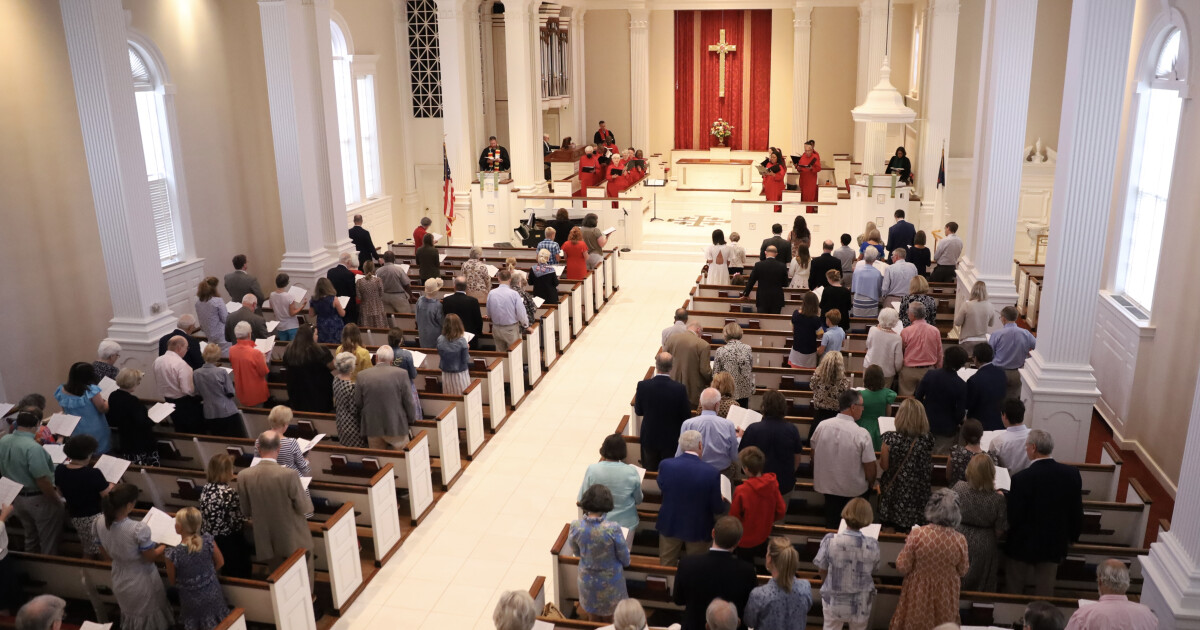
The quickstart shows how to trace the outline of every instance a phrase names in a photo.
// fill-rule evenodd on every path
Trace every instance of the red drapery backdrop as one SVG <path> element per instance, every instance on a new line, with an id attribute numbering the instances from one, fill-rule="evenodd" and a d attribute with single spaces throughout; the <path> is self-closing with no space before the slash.
<path id="1" fill-rule="evenodd" d="M 745 12 L 736 10 L 700 11 L 700 31 L 699 46 L 701 54 L 699 93 L 699 123 L 701 127 L 701 148 L 717 146 L 717 138 L 707 132 L 712 123 L 720 117 L 734 126 L 732 134 L 725 144 L 736 150 L 744 147 L 746 135 L 742 124 L 742 71 L 743 59 L 746 55 L 743 33 Z M 725 97 L 719 97 L 719 54 L 708 51 L 708 46 L 719 42 L 721 29 L 725 31 L 725 42 L 737 47 L 736 51 L 725 55 Z"/>
<path id="2" fill-rule="evenodd" d="M 751 20 L 749 106 L 747 131 L 746 136 L 749 140 L 748 148 L 752 150 L 766 150 L 769 146 L 771 39 L 771 10 L 755 10 L 749 11 Z"/>
<path id="3" fill-rule="evenodd" d="M 675 65 L 675 148 L 692 149 L 693 145 L 695 118 L 694 114 L 695 96 L 694 74 L 696 57 L 694 54 L 681 54 L 680 51 L 693 51 L 695 47 L 695 11 L 675 11 L 675 42 L 676 46 Z"/>
<path id="4" fill-rule="evenodd" d="M 733 133 L 725 145 L 737 150 L 765 150 L 769 144 L 772 11 L 768 10 L 717 10 L 713 11 L 675 11 L 675 125 L 674 129 L 675 147 L 681 149 L 703 149 L 716 146 L 718 141 L 709 133 L 712 123 L 720 117 L 734 126 Z M 707 48 L 719 42 L 722 28 L 725 32 L 725 42 L 738 48 L 726 55 L 725 97 L 718 97 L 720 56 Z"/>

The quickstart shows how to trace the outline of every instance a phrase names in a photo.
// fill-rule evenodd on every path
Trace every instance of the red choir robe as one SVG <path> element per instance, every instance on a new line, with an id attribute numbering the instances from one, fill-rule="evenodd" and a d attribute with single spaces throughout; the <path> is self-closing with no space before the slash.
<path id="1" fill-rule="evenodd" d="M 616 197 L 619 192 L 625 189 L 628 185 L 625 168 L 629 161 L 626 159 L 617 160 L 614 155 L 614 161 L 607 174 L 606 196 L 611 197 Z"/>
<path id="2" fill-rule="evenodd" d="M 580 158 L 579 166 L 580 168 L 580 183 L 582 188 L 596 186 L 601 180 L 601 168 L 599 162 L 599 153 L 593 152 L 590 156 L 585 153 Z"/>
<path id="3" fill-rule="evenodd" d="M 785 170 L 783 166 L 779 164 L 775 164 L 767 167 L 763 177 L 762 183 L 763 193 L 767 201 L 782 201 L 782 193 L 786 186 L 785 181 Z M 781 206 L 777 205 L 773 208 L 775 212 L 781 212 Z"/>
<path id="4" fill-rule="evenodd" d="M 811 156 L 800 155 L 796 163 L 799 176 L 799 187 L 801 194 L 801 201 L 817 202 L 817 176 L 821 169 L 821 164 L 819 154 L 813 150 Z M 816 206 L 807 206 L 807 213 L 816 213 Z"/>

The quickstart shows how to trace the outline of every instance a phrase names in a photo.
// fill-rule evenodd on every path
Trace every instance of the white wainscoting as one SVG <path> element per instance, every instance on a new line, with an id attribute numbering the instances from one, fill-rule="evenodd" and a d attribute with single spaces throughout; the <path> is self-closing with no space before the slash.
<path id="1" fill-rule="evenodd" d="M 1155 332 L 1154 328 L 1135 319 L 1112 299 L 1111 293 L 1102 290 L 1098 296 L 1098 305 L 1091 361 L 1101 395 L 1098 405 L 1118 432 L 1125 433 L 1125 424 L 1129 416 L 1131 392 L 1134 385 L 1138 353 L 1142 341 L 1152 338 Z"/>
<path id="2" fill-rule="evenodd" d="M 353 226 L 353 216 L 360 213 L 363 217 L 363 227 L 370 232 L 373 243 L 382 250 L 389 241 L 393 240 L 394 233 L 392 211 L 392 196 L 377 197 L 346 208 L 346 230 Z"/>
<path id="3" fill-rule="evenodd" d="M 194 303 L 199 284 L 205 277 L 204 265 L 205 259 L 197 258 L 173 265 L 163 269 L 163 273 L 168 307 L 178 316 L 185 314 L 195 314 Z"/>

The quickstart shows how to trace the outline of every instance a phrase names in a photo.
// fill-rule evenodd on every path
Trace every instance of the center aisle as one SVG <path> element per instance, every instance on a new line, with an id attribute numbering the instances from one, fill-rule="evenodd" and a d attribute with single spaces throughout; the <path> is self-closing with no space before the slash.
<path id="1" fill-rule="evenodd" d="M 536 576 L 551 574 L 550 549 L 565 523 L 577 517 L 575 502 L 585 468 L 598 460 L 600 444 L 628 411 L 636 382 L 642 379 L 660 345 L 660 331 L 671 324 L 673 311 L 683 304 L 701 266 L 701 253 L 697 251 L 692 262 L 620 261 L 620 288 L 488 445 L 364 591 L 351 611 L 334 626 L 335 630 L 383 629 L 394 630 L 493 630 L 491 615 L 499 592 L 528 588 Z"/>

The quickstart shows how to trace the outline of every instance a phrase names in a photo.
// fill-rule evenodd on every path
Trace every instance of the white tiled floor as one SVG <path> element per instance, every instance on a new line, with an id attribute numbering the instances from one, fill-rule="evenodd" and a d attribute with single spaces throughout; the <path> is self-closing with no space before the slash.
<path id="1" fill-rule="evenodd" d="M 550 575 L 551 560 L 549 550 L 564 524 L 576 517 L 575 500 L 584 468 L 597 460 L 600 443 L 627 413 L 636 382 L 644 376 L 660 343 L 660 331 L 671 323 L 671 313 L 683 303 L 702 263 L 621 261 L 621 288 L 476 459 L 359 598 L 335 629 L 367 629 L 492 630 L 491 612 L 500 591 L 528 588 L 536 575 Z"/>

